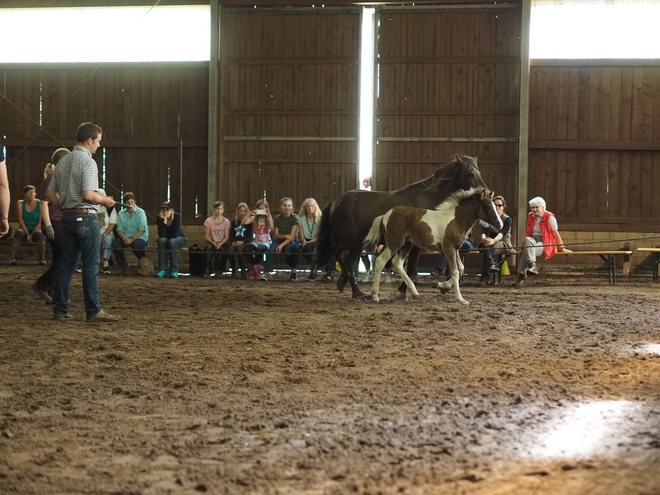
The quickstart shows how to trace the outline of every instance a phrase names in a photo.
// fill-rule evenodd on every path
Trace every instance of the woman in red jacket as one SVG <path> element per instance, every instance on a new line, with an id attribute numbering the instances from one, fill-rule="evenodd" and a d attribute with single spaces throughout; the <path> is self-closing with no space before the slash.
<path id="1" fill-rule="evenodd" d="M 542 254 L 549 260 L 557 251 L 566 252 L 571 252 L 563 246 L 563 242 L 559 232 L 557 222 L 554 214 L 546 210 L 546 204 L 543 198 L 537 197 L 529 201 L 531 211 L 528 215 L 527 219 L 526 236 L 517 266 L 518 270 L 518 279 L 513 285 L 518 288 L 523 286 L 527 277 L 537 275 L 536 258 Z"/>

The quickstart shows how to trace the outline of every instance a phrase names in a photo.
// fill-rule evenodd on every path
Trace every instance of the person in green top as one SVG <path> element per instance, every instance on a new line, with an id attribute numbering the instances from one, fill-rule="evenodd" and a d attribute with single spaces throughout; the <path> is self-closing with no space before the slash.
<path id="1" fill-rule="evenodd" d="M 40 201 L 37 197 L 36 187 L 32 185 L 26 185 L 23 190 L 25 198 L 17 202 L 18 218 L 20 227 L 14 234 L 10 257 L 10 265 L 16 265 L 16 261 L 15 256 L 22 242 L 39 243 L 40 265 L 46 265 L 45 252 L 46 248 L 45 241 L 45 237 L 41 230 L 42 222 L 40 211 Z"/>
<path id="2" fill-rule="evenodd" d="M 299 230 L 298 217 L 294 213 L 293 203 L 292 199 L 287 197 L 282 199 L 280 205 L 281 213 L 274 218 L 274 227 L 272 236 L 273 240 L 266 257 L 265 273 L 271 272 L 274 259 L 274 253 L 284 253 L 286 261 L 291 269 L 291 273 L 289 279 L 293 281 L 297 280 L 297 271 L 298 253 L 300 252 L 301 246 L 298 240 L 298 228 Z M 262 279 L 268 279 L 262 275 Z"/>

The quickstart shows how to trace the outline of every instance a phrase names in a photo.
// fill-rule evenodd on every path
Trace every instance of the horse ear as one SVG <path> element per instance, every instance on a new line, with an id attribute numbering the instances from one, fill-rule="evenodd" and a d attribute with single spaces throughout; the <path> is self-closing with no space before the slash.
<path id="1" fill-rule="evenodd" d="M 495 193 L 494 191 L 490 191 L 488 196 L 489 198 L 489 199 L 493 200 L 494 196 L 495 198 Z"/>
<path id="2" fill-rule="evenodd" d="M 489 193 L 488 194 L 488 190 L 485 188 L 481 188 L 481 192 L 480 195 L 482 200 L 487 198 Z"/>

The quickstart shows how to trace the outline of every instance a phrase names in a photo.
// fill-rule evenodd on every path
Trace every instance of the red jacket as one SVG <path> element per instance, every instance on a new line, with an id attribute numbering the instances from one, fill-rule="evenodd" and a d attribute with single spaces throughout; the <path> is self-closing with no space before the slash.
<path id="1" fill-rule="evenodd" d="M 549 217 L 555 217 L 554 214 L 546 210 L 544 212 L 539 225 L 542 236 L 542 241 L 544 245 L 544 255 L 545 259 L 551 258 L 557 251 L 557 243 L 552 230 L 549 224 Z M 528 213 L 526 231 L 526 237 L 531 237 L 535 223 L 535 219 L 532 212 Z"/>

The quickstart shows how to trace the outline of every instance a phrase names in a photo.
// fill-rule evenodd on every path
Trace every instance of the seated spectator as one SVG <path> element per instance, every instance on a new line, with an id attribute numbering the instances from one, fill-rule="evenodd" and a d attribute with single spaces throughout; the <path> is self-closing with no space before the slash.
<path id="1" fill-rule="evenodd" d="M 123 274 L 129 273 L 129 266 L 125 258 L 124 248 L 130 247 L 135 256 L 140 260 L 146 256 L 144 248 L 148 245 L 148 229 L 146 213 L 136 204 L 135 195 L 131 192 L 124 193 L 123 202 L 131 207 L 122 209 L 117 216 L 117 226 L 116 231 L 117 237 L 112 243 L 115 258 Z"/>
<path id="2" fill-rule="evenodd" d="M 206 227 L 205 238 L 207 242 L 206 246 L 207 256 L 207 266 L 208 274 L 214 273 L 218 276 L 222 274 L 226 265 L 228 249 L 229 233 L 231 226 L 230 221 L 223 216 L 224 210 L 224 203 L 221 201 L 216 201 L 213 206 L 214 212 L 213 216 L 207 218 L 203 225 Z M 220 255 L 219 263 L 215 259 L 218 254 Z"/>
<path id="3" fill-rule="evenodd" d="M 300 243 L 297 241 L 299 228 L 297 215 L 293 214 L 293 202 L 291 198 L 282 198 L 280 205 L 281 213 L 274 218 L 273 241 L 268 251 L 264 273 L 271 273 L 273 264 L 275 253 L 285 253 L 285 260 L 291 269 L 289 280 L 293 281 L 297 280 L 297 273 L 296 269 L 298 261 L 298 254 L 300 250 Z M 267 279 L 263 275 L 261 279 Z"/>
<path id="4" fill-rule="evenodd" d="M 546 210 L 546 204 L 543 198 L 537 197 L 529 201 L 531 212 L 527 215 L 526 235 L 521 254 L 517 263 L 518 280 L 513 285 L 518 288 L 523 287 L 527 276 L 534 276 L 538 274 L 536 266 L 536 258 L 543 254 L 547 260 L 557 252 L 572 252 L 563 246 L 563 242 L 559 232 L 555 215 Z"/>
<path id="5" fill-rule="evenodd" d="M 115 239 L 114 229 L 117 224 L 117 212 L 114 206 L 108 210 L 104 205 L 99 205 L 98 215 L 99 225 L 101 232 L 101 256 L 102 272 L 105 274 L 110 274 L 109 263 L 112 245 Z M 96 192 L 103 197 L 107 196 L 105 191 L 100 189 Z"/>
<path id="6" fill-rule="evenodd" d="M 228 250 L 230 254 L 229 260 L 232 272 L 231 278 L 235 279 L 239 278 L 238 270 L 240 269 L 242 279 L 247 279 L 246 262 L 244 258 L 243 251 L 246 245 L 252 241 L 252 223 L 243 224 L 243 220 L 248 216 L 248 205 L 243 202 L 237 205 L 234 219 L 231 223 L 229 239 L 229 246 Z"/>
<path id="7" fill-rule="evenodd" d="M 322 213 L 315 198 L 308 198 L 303 201 L 300 209 L 298 219 L 299 228 L 298 232 L 301 248 L 301 252 L 310 266 L 310 273 L 306 280 L 310 281 L 314 281 L 318 279 L 314 262 L 314 254 L 316 250 L 318 235 L 318 231 L 321 221 Z M 335 264 L 335 260 L 333 256 L 324 269 L 326 272 L 323 277 L 324 280 L 332 280 L 332 274 Z"/>
<path id="8" fill-rule="evenodd" d="M 483 254 L 483 262 L 480 280 L 480 285 L 485 286 L 489 284 L 490 273 L 500 271 L 499 265 L 497 261 L 502 255 L 508 252 L 514 252 L 512 247 L 511 236 L 511 231 L 512 219 L 504 211 L 506 207 L 506 203 L 503 196 L 497 196 L 492 200 L 502 220 L 503 225 L 502 229 L 498 230 L 486 223 L 482 222 L 481 241 L 479 248 Z"/>
<path id="9" fill-rule="evenodd" d="M 45 237 L 41 230 L 42 222 L 41 208 L 40 205 L 41 201 L 37 197 L 36 187 L 32 185 L 26 185 L 23 190 L 25 199 L 19 200 L 17 204 L 19 228 L 15 231 L 12 244 L 10 258 L 10 265 L 16 265 L 16 261 L 15 256 L 22 242 L 37 243 L 39 246 L 40 265 L 46 265 L 45 252 L 46 246 L 45 241 Z"/>
<path id="10" fill-rule="evenodd" d="M 175 212 L 173 206 L 169 201 L 165 201 L 160 207 L 160 211 L 156 219 L 158 236 L 157 238 L 158 252 L 158 268 L 155 275 L 160 278 L 166 277 L 169 273 L 170 278 L 178 278 L 179 274 L 179 254 L 178 250 L 186 244 L 187 240 L 182 230 L 181 224 L 181 215 L 177 212 Z M 169 262 L 169 272 L 168 269 L 168 260 Z"/>
<path id="11" fill-rule="evenodd" d="M 259 253 L 263 253 L 268 251 L 272 243 L 271 233 L 274 227 L 274 223 L 273 218 L 270 212 L 267 200 L 259 200 L 256 204 L 254 209 L 241 221 L 245 225 L 252 224 L 253 241 L 243 247 L 243 253 L 249 253 L 254 252 Z M 254 275 L 255 280 L 262 280 L 262 268 L 260 264 L 262 260 L 261 254 L 247 256 L 247 262 L 253 266 L 247 275 Z M 267 280 L 267 277 L 263 279 Z"/>

